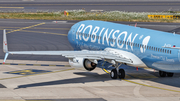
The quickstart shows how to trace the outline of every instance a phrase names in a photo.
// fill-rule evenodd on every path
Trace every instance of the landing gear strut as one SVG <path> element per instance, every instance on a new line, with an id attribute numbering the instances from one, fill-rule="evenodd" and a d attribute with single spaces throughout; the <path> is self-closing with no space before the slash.
<path id="1" fill-rule="evenodd" d="M 120 79 L 124 79 L 125 77 L 125 73 L 124 69 L 120 69 L 118 70 L 117 71 L 118 67 L 122 64 L 118 65 L 116 63 L 115 68 L 116 69 L 112 69 L 110 73 L 110 77 L 113 79 L 117 79 L 118 76 L 119 78 Z"/>
<path id="2" fill-rule="evenodd" d="M 173 73 L 168 73 L 163 71 L 159 71 L 160 78 L 161 77 L 166 77 L 166 75 L 169 77 L 171 77 L 175 74 Z"/>

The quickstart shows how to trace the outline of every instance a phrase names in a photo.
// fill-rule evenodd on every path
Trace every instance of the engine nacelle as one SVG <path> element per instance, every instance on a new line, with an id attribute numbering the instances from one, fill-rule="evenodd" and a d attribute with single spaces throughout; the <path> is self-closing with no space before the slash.
<path id="1" fill-rule="evenodd" d="M 83 67 L 87 70 L 90 71 L 95 69 L 97 65 L 98 64 L 94 64 L 96 63 L 90 61 L 90 60 L 82 58 L 72 58 L 74 59 L 69 59 L 69 63 L 72 67 L 79 68 Z"/>

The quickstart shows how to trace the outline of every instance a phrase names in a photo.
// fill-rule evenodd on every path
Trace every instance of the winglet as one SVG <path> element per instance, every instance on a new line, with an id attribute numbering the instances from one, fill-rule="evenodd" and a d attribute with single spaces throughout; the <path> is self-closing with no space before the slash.
<path id="1" fill-rule="evenodd" d="M 8 51 L 7 41 L 6 34 L 6 30 L 4 28 L 3 33 L 3 49 L 4 53 L 7 53 Z"/>
<path id="2" fill-rule="evenodd" d="M 10 53 L 6 53 L 4 59 L 3 64 L 5 64 L 5 62 L 9 54 Z"/>
<path id="3" fill-rule="evenodd" d="M 6 52 L 5 57 L 3 63 L 4 65 L 5 63 L 5 62 L 9 54 L 8 51 L 7 41 L 6 34 L 6 30 L 4 28 L 3 33 L 3 50 L 5 54 Z"/>

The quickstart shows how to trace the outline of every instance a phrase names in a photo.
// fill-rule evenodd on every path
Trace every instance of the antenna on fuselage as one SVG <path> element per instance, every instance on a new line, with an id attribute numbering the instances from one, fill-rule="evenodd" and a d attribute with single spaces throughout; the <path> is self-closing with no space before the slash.
<path id="1" fill-rule="evenodd" d="M 175 32 L 172 33 L 175 35 Z"/>

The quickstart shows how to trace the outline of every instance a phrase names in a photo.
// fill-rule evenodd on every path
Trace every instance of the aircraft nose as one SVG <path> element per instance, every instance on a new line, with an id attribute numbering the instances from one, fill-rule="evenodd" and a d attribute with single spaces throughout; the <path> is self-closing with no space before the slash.
<path id="1" fill-rule="evenodd" d="M 78 29 L 76 29 L 78 25 L 76 24 L 72 26 L 68 33 L 68 40 L 71 45 L 75 50 L 76 48 L 75 38 L 76 30 Z"/>

